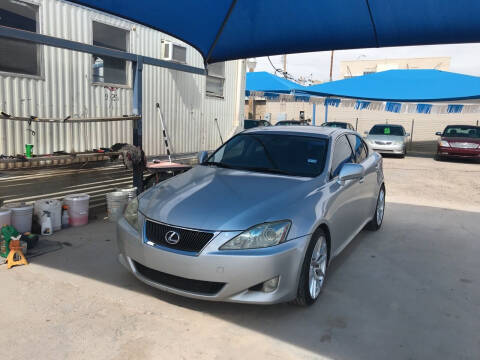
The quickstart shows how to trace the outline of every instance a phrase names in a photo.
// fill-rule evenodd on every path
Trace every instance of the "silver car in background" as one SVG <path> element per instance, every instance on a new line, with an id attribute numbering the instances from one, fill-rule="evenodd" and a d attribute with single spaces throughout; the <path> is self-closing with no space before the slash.
<path id="1" fill-rule="evenodd" d="M 129 203 L 118 225 L 117 239 L 120 262 L 140 280 L 159 289 L 189 297 L 208 300 L 267 304 L 290 301 L 303 305 L 312 304 L 318 297 L 323 286 L 329 264 L 365 226 L 373 231 L 379 229 L 382 223 L 385 205 L 385 190 L 381 156 L 370 149 L 356 132 L 337 128 L 297 126 L 252 128 L 233 137 L 207 158 L 205 151 L 199 154 L 199 165 L 148 190 Z"/>
<path id="2" fill-rule="evenodd" d="M 365 140 L 374 151 L 385 154 L 393 154 L 402 156 L 403 158 L 407 152 L 406 142 L 407 144 L 407 139 L 410 134 L 405 132 L 405 129 L 400 125 L 378 124 L 373 126 L 369 132 L 365 132 L 366 135 Z"/>

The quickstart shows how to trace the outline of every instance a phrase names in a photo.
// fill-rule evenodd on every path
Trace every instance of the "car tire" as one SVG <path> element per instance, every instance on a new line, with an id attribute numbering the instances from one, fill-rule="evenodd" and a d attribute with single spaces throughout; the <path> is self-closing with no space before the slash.
<path id="1" fill-rule="evenodd" d="M 381 188 L 378 195 L 374 214 L 372 220 L 366 225 L 366 229 L 371 231 L 375 231 L 379 230 L 383 222 L 385 206 L 385 194 L 386 196 L 385 186 L 382 184 Z"/>
<path id="2" fill-rule="evenodd" d="M 318 229 L 313 235 L 306 252 L 302 266 L 297 292 L 297 296 L 293 303 L 300 306 L 311 306 L 318 298 L 324 285 L 326 277 L 326 272 L 328 265 L 328 246 L 326 234 L 322 229 Z"/>

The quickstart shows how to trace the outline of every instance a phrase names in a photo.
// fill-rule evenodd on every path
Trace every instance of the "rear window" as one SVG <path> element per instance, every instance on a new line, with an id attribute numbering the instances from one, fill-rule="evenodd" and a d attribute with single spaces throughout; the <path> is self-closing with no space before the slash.
<path id="1" fill-rule="evenodd" d="M 444 131 L 443 136 L 446 137 L 457 137 L 476 138 L 480 138 L 480 127 L 470 126 L 448 126 Z"/>
<path id="2" fill-rule="evenodd" d="M 369 134 L 374 135 L 385 135 L 400 136 L 404 136 L 405 134 L 404 128 L 402 126 L 390 125 L 377 125 L 373 126 L 369 133 Z"/>
<path id="3" fill-rule="evenodd" d="M 259 121 L 253 120 L 244 120 L 244 129 L 248 129 L 256 127 L 260 126 L 259 125 Z"/>
<path id="4" fill-rule="evenodd" d="M 322 124 L 322 126 L 327 127 L 331 127 L 347 129 L 347 123 L 342 123 L 329 122 Z"/>

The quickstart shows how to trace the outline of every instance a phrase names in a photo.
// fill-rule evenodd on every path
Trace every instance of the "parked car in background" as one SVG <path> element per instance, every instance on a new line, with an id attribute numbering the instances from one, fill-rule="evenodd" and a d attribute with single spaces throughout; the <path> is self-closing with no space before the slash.
<path id="1" fill-rule="evenodd" d="M 437 145 L 437 152 L 436 157 L 440 160 L 444 158 L 459 158 L 480 159 L 480 126 L 464 125 L 450 125 L 445 128 L 443 132 L 437 132 L 436 135 L 440 136 Z"/>
<path id="2" fill-rule="evenodd" d="M 281 120 L 283 121 L 279 121 L 274 125 L 277 126 L 283 126 L 300 125 L 311 125 L 305 120 Z"/>
<path id="3" fill-rule="evenodd" d="M 263 120 L 255 120 L 245 119 L 244 122 L 244 129 L 248 129 L 256 127 L 267 126 L 271 126 L 271 124 L 269 121 Z"/>
<path id="4" fill-rule="evenodd" d="M 379 124 L 373 126 L 369 132 L 365 132 L 366 135 L 365 140 L 370 146 L 374 150 L 380 153 L 387 154 L 395 154 L 404 157 L 407 152 L 406 145 L 408 136 L 410 136 L 401 125 Z"/>
<path id="5" fill-rule="evenodd" d="M 334 127 L 346 129 L 355 131 L 355 129 L 350 123 L 346 122 L 324 122 L 326 123 L 322 123 L 321 126 L 326 127 Z"/>
<path id="6" fill-rule="evenodd" d="M 378 230 L 382 224 L 385 206 L 385 192 L 382 159 L 378 153 L 371 152 L 360 136 L 349 130 L 306 126 L 302 127 L 259 127 L 245 131 L 231 138 L 210 156 L 205 152 L 199 153 L 199 165 L 184 173 L 160 183 L 130 202 L 118 224 L 117 238 L 120 262 L 140 280 L 154 287 L 180 295 L 207 300 L 252 303 L 276 303 L 294 300 L 301 305 L 310 305 L 318 298 L 331 262 L 365 226 L 372 230 Z"/>

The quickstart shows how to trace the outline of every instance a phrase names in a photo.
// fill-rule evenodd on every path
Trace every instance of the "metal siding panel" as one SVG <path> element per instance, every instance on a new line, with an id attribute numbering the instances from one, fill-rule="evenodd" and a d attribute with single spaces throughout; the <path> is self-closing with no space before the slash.
<path id="1" fill-rule="evenodd" d="M 144 148 L 147 155 L 165 154 L 165 148 L 162 138 L 161 126 L 155 104 L 159 102 L 164 115 L 165 122 L 175 153 L 190 152 L 216 148 L 220 142 L 213 118 L 218 118 L 223 138 L 230 137 L 238 121 L 234 118 L 239 106 L 243 114 L 243 98 L 237 94 L 237 80 L 238 60 L 226 63 L 225 99 L 208 98 L 205 94 L 205 77 L 146 65 L 144 69 L 144 119 Z M 0 76 L 0 110 L 20 116 L 58 117 L 115 116 L 132 113 L 132 88 L 118 88 L 114 91 L 91 83 L 91 55 L 51 47 L 41 46 L 43 79 L 23 77 Z M 111 145 L 117 142 L 132 142 L 132 121 L 109 123 L 71 124 L 31 124 L 37 135 L 33 137 L 27 132 L 28 123 L 0 120 L 0 153 L 13 155 L 24 152 L 24 144 L 30 142 L 34 144 L 34 153 L 45 154 L 60 150 L 80 152 Z M 39 25 L 41 33 L 87 43 L 93 42 L 91 24 L 93 20 L 130 30 L 129 50 L 138 54 L 160 58 L 160 44 L 162 39 L 179 42 L 175 39 L 152 29 L 87 8 L 57 0 L 33 0 L 39 6 Z M 199 67 L 203 67 L 203 61 L 199 53 L 187 45 L 187 64 Z M 129 64 L 128 81 L 132 84 L 131 68 Z"/>

